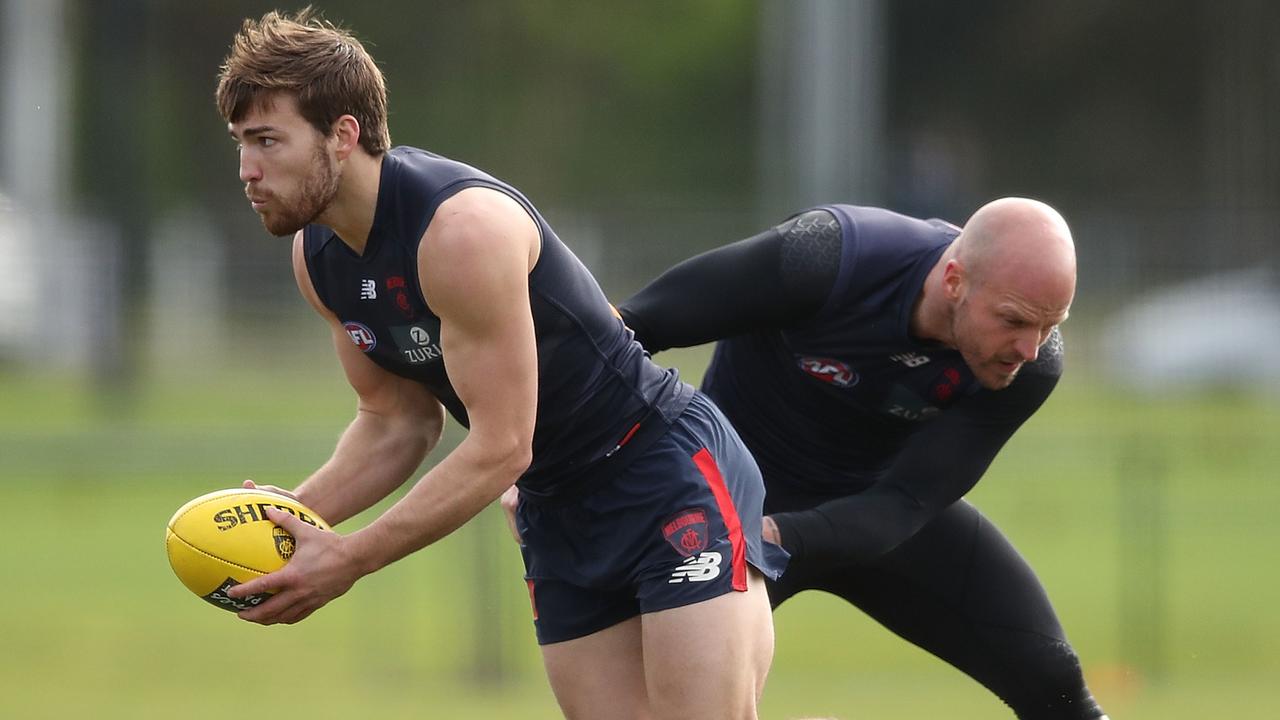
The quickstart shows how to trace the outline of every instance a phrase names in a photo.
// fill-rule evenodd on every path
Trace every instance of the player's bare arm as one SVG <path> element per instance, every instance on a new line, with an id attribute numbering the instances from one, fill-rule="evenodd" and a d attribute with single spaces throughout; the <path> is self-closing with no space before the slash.
<path id="1" fill-rule="evenodd" d="M 466 439 L 418 482 L 409 493 L 368 526 L 345 537 L 298 526 L 286 513 L 272 513 L 270 518 L 297 536 L 299 551 L 285 568 L 234 588 L 236 597 L 271 590 L 277 594 L 260 606 L 240 614 L 243 619 L 264 624 L 297 622 L 348 590 L 356 580 L 440 539 L 465 523 L 515 482 L 529 464 L 537 398 L 537 357 L 527 283 L 528 272 L 537 258 L 538 236 L 536 228 L 521 206 L 494 191 L 480 189 L 464 191 L 442 205 L 424 236 L 419 253 L 419 273 L 428 301 L 441 320 L 441 344 L 449 363 L 451 380 L 468 411 L 471 427 Z"/>
<path id="2" fill-rule="evenodd" d="M 458 528 L 511 486 L 529 465 L 537 399 L 537 356 L 527 278 L 539 251 L 538 230 L 525 209 L 505 194 L 485 188 L 471 188 L 458 193 L 440 206 L 419 247 L 418 269 L 427 302 L 441 319 L 441 341 L 452 384 L 466 408 L 471 426 L 465 439 L 412 489 L 409 494 L 369 527 L 352 535 L 370 572 L 431 543 Z"/>
<path id="3" fill-rule="evenodd" d="M 329 325 L 336 353 L 347 379 L 357 394 L 357 415 L 341 437 L 331 458 L 294 491 L 297 498 L 336 525 L 373 505 L 405 482 L 439 441 L 444 423 L 444 408 L 426 387 L 388 372 L 367 358 L 352 342 L 336 316 L 320 302 L 306 268 L 300 231 L 295 238 L 293 250 L 294 275 L 301 293 Z"/>

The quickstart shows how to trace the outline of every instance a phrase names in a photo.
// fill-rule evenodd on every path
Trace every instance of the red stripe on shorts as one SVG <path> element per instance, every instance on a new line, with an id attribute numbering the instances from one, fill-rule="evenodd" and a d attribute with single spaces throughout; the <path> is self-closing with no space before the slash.
<path id="1" fill-rule="evenodd" d="M 737 591 L 747 591 L 745 544 L 739 517 L 731 496 L 715 461 L 709 451 L 704 448 L 692 457 L 693 461 L 707 481 L 729 533 L 732 551 L 732 588 Z"/>

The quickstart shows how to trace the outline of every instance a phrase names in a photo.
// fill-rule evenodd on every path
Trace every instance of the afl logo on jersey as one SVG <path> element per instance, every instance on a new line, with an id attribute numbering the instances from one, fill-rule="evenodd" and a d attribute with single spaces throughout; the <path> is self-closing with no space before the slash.
<path id="1" fill-rule="evenodd" d="M 344 323 L 344 328 L 356 346 L 365 353 L 369 353 L 376 347 L 377 341 L 373 332 L 365 325 L 361 323 L 352 321 L 348 321 Z"/>
<path id="2" fill-rule="evenodd" d="M 843 388 L 851 387 L 857 384 L 860 378 L 858 374 L 847 364 L 835 359 L 816 357 L 801 356 L 796 358 L 799 368 L 811 376 L 823 382 Z"/>

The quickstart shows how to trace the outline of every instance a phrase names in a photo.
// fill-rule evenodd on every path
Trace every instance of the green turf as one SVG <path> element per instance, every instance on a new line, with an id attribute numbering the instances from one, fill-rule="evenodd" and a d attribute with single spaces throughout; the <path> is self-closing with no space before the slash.
<path id="1" fill-rule="evenodd" d="M 205 605 L 182 588 L 167 568 L 162 547 L 163 522 L 182 502 L 202 492 L 250 478 L 290 486 L 326 457 L 354 406 L 334 369 L 302 371 L 261 369 L 150 379 L 126 408 L 103 406 L 86 383 L 53 376 L 0 374 L 0 509 L 5 517 L 0 563 L 11 575 L 0 601 L 0 716 L 19 718 L 222 718 L 231 715 L 330 718 L 558 718 L 539 665 L 517 554 L 493 508 L 446 541 L 358 583 L 351 592 L 297 627 L 259 628 Z M 1116 396 L 1082 380 L 1069 380 L 1014 440 L 970 498 L 1001 526 L 1037 568 L 1086 664 L 1094 689 L 1117 720 L 1276 716 L 1280 703 L 1280 622 L 1275 617 L 1280 585 L 1269 572 L 1280 534 L 1273 517 L 1280 500 L 1280 415 L 1262 398 L 1211 396 L 1153 400 Z M 777 653 L 761 714 L 766 718 L 1008 718 L 997 701 L 962 675 L 892 637 L 833 598 L 806 593 L 776 613 Z"/>

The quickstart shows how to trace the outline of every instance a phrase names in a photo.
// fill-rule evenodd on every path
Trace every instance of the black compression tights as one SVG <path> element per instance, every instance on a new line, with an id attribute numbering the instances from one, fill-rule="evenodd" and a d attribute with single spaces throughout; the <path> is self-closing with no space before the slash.
<path id="1" fill-rule="evenodd" d="M 802 561 L 793 563 L 779 581 L 768 586 L 775 607 L 799 591 L 816 588 L 843 597 L 898 635 L 946 661 L 976 679 L 1007 703 L 1021 720 L 1091 720 L 1104 715 L 1086 687 L 1077 656 L 1068 643 L 1045 592 L 1032 570 L 993 524 L 967 503 L 960 500 L 900 547 L 870 567 L 809 567 Z"/>

